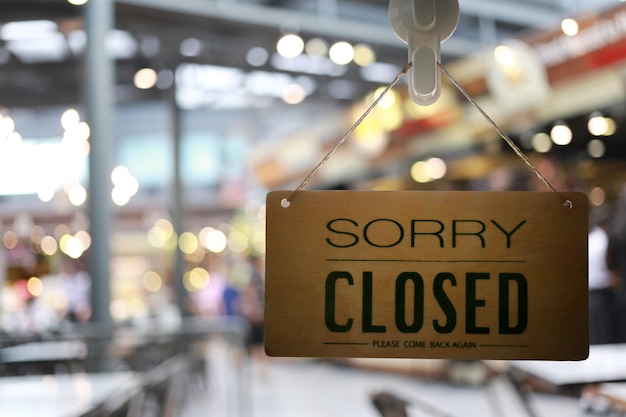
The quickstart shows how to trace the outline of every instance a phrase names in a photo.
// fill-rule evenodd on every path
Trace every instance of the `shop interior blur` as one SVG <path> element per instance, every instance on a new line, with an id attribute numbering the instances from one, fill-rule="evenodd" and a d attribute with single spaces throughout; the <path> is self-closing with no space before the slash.
<path id="1" fill-rule="evenodd" d="M 0 2 L 0 416 L 38 415 L 37 406 L 60 411 L 54 416 L 189 415 L 262 416 L 303 415 L 513 415 L 588 415 L 625 413 L 626 350 L 617 338 L 591 345 L 591 357 L 585 362 L 554 364 L 409 360 L 275 360 L 262 354 L 263 263 L 265 254 L 265 194 L 273 190 L 294 190 L 407 63 L 407 46 L 393 33 L 385 0 L 19 0 Z M 590 212 L 606 220 L 618 217 L 626 178 L 626 6 L 617 0 L 459 0 L 461 15 L 455 34 L 441 46 L 442 64 L 559 191 L 582 191 L 589 196 Z M 418 106 L 409 99 L 404 79 L 390 91 L 306 186 L 312 190 L 550 191 L 445 77 L 440 98 L 433 106 Z M 335 383 L 356 387 L 340 399 L 332 389 Z M 488 399 L 498 397 L 502 413 Z M 431 393 L 418 402 L 414 393 Z"/>

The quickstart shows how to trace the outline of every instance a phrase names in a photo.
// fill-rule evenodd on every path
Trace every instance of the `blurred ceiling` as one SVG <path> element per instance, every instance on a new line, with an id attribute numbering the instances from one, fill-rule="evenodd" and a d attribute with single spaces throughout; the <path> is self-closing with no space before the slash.
<path id="1" fill-rule="evenodd" d="M 139 89 L 132 82 L 138 69 L 149 67 L 169 76 L 188 70 L 205 84 L 218 87 L 214 95 L 228 96 L 223 102 L 211 96 L 212 102 L 197 103 L 201 110 L 195 113 L 203 128 L 227 125 L 253 129 L 256 142 L 249 152 L 257 157 L 255 179 L 265 186 L 293 188 L 310 171 L 309 165 L 330 142 L 337 140 L 346 127 L 346 106 L 358 101 L 391 79 L 407 61 L 407 48 L 394 34 L 388 19 L 386 0 L 116 0 L 115 5 L 115 28 L 108 40 L 107 49 L 115 59 L 116 99 L 119 104 L 154 102 L 172 96 L 171 82 L 159 88 Z M 83 7 L 72 5 L 66 0 L 1 0 L 0 5 L 0 109 L 31 111 L 35 115 L 19 131 L 37 138 L 42 113 L 37 110 L 48 106 L 77 107 L 83 102 L 84 74 L 82 59 L 86 41 Z M 484 67 L 476 64 L 476 56 L 508 38 L 522 38 L 531 33 L 556 33 L 563 18 L 601 11 L 620 4 L 619 0 L 459 0 L 461 15 L 455 34 L 442 45 L 442 60 L 454 68 L 456 77 L 478 82 L 486 94 Z M 354 155 L 350 161 L 337 154 L 333 159 L 352 182 L 352 186 L 372 188 L 368 180 L 405 180 L 408 164 L 425 155 L 437 154 L 441 150 L 462 157 L 483 153 L 483 162 L 473 159 L 451 166 L 450 180 L 486 175 L 494 170 L 493 165 L 510 166 L 521 161 L 516 158 L 500 158 L 482 148 L 488 137 L 501 144 L 493 130 L 482 125 L 468 129 L 472 116 L 436 134 L 422 131 L 418 140 L 410 142 L 408 136 L 397 138 L 397 145 L 378 160 Z M 546 130 L 568 108 L 570 121 L 582 132 L 592 106 L 614 106 L 603 109 L 616 118 L 626 115 L 623 104 L 623 74 L 614 71 L 610 74 L 599 72 L 585 83 L 571 83 L 550 101 L 537 105 L 535 110 L 514 118 L 516 125 L 502 125 L 520 142 L 524 129 Z M 378 78 L 369 76 L 356 65 L 330 67 L 330 71 L 307 71 L 283 65 L 275 51 L 277 40 L 287 32 L 296 32 L 305 39 L 321 38 L 329 44 L 339 41 L 368 44 L 376 52 Z M 307 100 L 297 106 L 288 106 L 277 96 L 245 98 L 227 88 L 256 73 L 257 89 L 267 90 L 289 78 L 306 78 L 316 86 Z M 600 185 L 615 183 L 617 178 L 626 175 L 625 165 L 606 165 L 606 170 L 590 163 L 585 175 Z M 264 63 L 252 65 L 246 57 L 253 48 L 262 48 L 270 56 Z M 608 144 L 608 151 L 626 161 L 626 147 L 620 144 Z M 320 145 L 316 152 L 296 146 L 308 140 L 313 135 Z M 275 161 L 289 157 L 291 172 L 282 173 Z M 343 178 L 322 179 L 323 187 L 342 186 Z M 575 160 L 584 149 L 556 150 Z M 488 113 L 497 116 L 502 107 L 492 103 Z M 466 67 L 461 58 L 474 57 Z M 214 202 L 214 192 L 208 192 L 207 199 Z M 338 93 L 346 84 L 350 87 L 347 92 Z M 206 207 L 211 205 L 202 199 L 199 205 Z M 13 211 L 20 212 L 24 207 L 16 205 Z M 580 142 L 586 144 L 590 139 L 584 136 Z M 260 170 L 268 177 L 261 180 Z M 3 212 L 12 212 L 5 204 Z"/>
<path id="2" fill-rule="evenodd" d="M 175 69 L 181 62 L 196 63 L 245 69 L 264 69 L 275 72 L 286 71 L 268 63 L 259 68 L 253 68 L 246 62 L 246 54 L 253 46 L 274 52 L 277 39 L 286 31 L 297 31 L 303 38 L 322 37 L 329 43 L 341 40 L 366 43 L 374 48 L 379 62 L 401 66 L 406 62 L 406 47 L 393 33 L 387 15 L 388 1 L 381 0 L 116 0 L 115 5 L 115 31 L 110 47 L 116 59 L 117 99 L 121 101 L 160 99 L 164 93 L 156 89 L 144 91 L 133 88 L 132 79 L 138 69 L 149 65 L 156 69 Z M 81 103 L 82 79 L 81 58 L 85 43 L 81 6 L 74 6 L 66 0 L 2 0 L 0 7 L 0 106 L 11 108 Z M 520 36 L 530 30 L 553 28 L 566 16 L 614 5 L 618 0 L 460 0 L 461 16 L 456 33 L 442 46 L 443 61 L 461 57 L 497 43 L 503 39 Z M 352 95 L 348 99 L 362 96 L 380 83 L 364 79 L 356 68 L 350 68 L 340 77 L 352 83 Z M 190 38 L 199 41 L 199 50 L 192 56 L 181 56 L 181 43 Z M 334 77 L 324 74 L 313 74 L 322 99 Z M 12 23 L 18 21 L 48 21 L 57 25 L 16 29 Z"/>

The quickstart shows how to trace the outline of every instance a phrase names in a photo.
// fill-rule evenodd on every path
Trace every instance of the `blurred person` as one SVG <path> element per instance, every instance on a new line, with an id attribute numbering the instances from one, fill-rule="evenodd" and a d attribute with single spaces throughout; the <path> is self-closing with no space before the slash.
<path id="1" fill-rule="evenodd" d="M 609 267 L 616 278 L 615 314 L 616 324 L 616 343 L 626 343 L 626 184 L 622 189 L 619 198 L 614 217 L 609 233 L 609 254 L 608 259 Z"/>
<path id="2" fill-rule="evenodd" d="M 590 224 L 588 238 L 588 257 L 589 311 L 589 344 L 602 344 L 615 343 L 615 317 L 614 313 L 615 295 L 613 288 L 614 283 L 613 274 L 609 267 L 609 239 L 608 228 L 610 217 L 605 207 L 594 209 L 590 216 Z"/>
<path id="3" fill-rule="evenodd" d="M 195 315 L 206 317 L 215 317 L 224 316 L 226 312 L 223 296 L 227 281 L 228 272 L 222 255 L 218 254 L 213 254 L 209 257 L 207 270 L 209 274 L 209 280 L 206 286 L 191 294 L 191 308 Z"/>
<path id="4" fill-rule="evenodd" d="M 71 322 L 85 322 L 91 317 L 91 279 L 89 275 L 86 271 L 79 267 L 78 261 L 74 260 L 66 259 L 63 262 L 63 269 L 58 276 L 59 283 L 66 298 L 67 303 L 64 314 L 64 318 Z"/>
<path id="5" fill-rule="evenodd" d="M 250 332 L 247 344 L 251 354 L 258 358 L 263 355 L 264 329 L 264 288 L 265 284 L 264 275 L 264 261 L 262 257 L 258 256 L 252 256 L 249 258 L 250 266 L 250 278 L 247 285 L 242 289 L 238 298 L 237 309 L 239 313 L 248 323 L 250 327 Z"/>
<path id="6" fill-rule="evenodd" d="M 57 330 L 60 321 L 58 316 L 53 309 L 49 308 L 43 303 L 40 295 L 36 296 L 30 293 L 27 288 L 27 279 L 19 279 L 13 285 L 5 287 L 1 299 L 4 310 L 2 318 L 3 320 L 2 327 L 8 334 L 23 336 L 40 336 L 53 331 Z"/>
<path id="7" fill-rule="evenodd" d="M 225 315 L 230 317 L 238 315 L 237 312 L 237 305 L 240 295 L 240 291 L 230 280 L 225 283 L 222 296 L 222 300 L 224 307 L 224 311 Z"/>
<path id="8" fill-rule="evenodd" d="M 34 296 L 30 296 L 26 299 L 24 313 L 24 323 L 26 331 L 42 335 L 55 331 L 59 325 L 59 318 L 53 310 L 43 305 L 41 297 Z"/>

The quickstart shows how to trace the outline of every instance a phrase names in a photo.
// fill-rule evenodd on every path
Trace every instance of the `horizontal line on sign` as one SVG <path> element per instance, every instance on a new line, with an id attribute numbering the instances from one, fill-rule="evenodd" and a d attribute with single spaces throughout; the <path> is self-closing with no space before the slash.
<path id="1" fill-rule="evenodd" d="M 387 262 L 410 263 L 527 263 L 523 260 L 425 260 L 403 259 L 361 259 L 339 258 L 330 258 L 325 261 L 330 262 Z"/>
<path id="2" fill-rule="evenodd" d="M 366 342 L 325 342 L 322 344 L 327 345 L 352 345 L 367 346 L 370 344 Z"/>
<path id="3" fill-rule="evenodd" d="M 481 347 L 514 347 L 525 348 L 529 347 L 528 345 L 524 345 L 506 344 L 482 344 L 478 346 Z"/>

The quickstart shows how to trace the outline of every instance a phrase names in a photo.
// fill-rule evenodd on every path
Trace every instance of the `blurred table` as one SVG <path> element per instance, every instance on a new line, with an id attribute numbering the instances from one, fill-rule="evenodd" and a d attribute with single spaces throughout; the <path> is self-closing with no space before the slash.
<path id="1" fill-rule="evenodd" d="M 6 377 L 0 378 L 0 416 L 5 417 L 22 417 L 27 416 L 50 417 L 79 417 L 108 402 L 112 404 L 121 404 L 141 389 L 141 380 L 137 374 L 128 372 L 112 373 L 40 375 Z"/>
<path id="2" fill-rule="evenodd" d="M 52 340 L 48 341 L 42 341 L 20 344 L 0 349 L 0 363 L 5 367 L 14 368 L 14 374 L 23 374 L 46 373 L 50 374 L 55 372 L 55 366 L 62 364 L 68 369 L 72 369 L 74 365 L 82 363 L 88 355 L 88 349 L 86 343 L 80 340 Z M 20 372 L 20 370 L 26 370 L 29 372 Z"/>
<path id="3" fill-rule="evenodd" d="M 565 389 L 573 387 L 581 387 L 588 384 L 594 384 L 606 382 L 613 382 L 626 381 L 626 344 L 613 344 L 609 345 L 591 345 L 588 359 L 581 361 L 511 361 L 512 368 L 530 377 L 536 378 L 555 390 Z"/>

